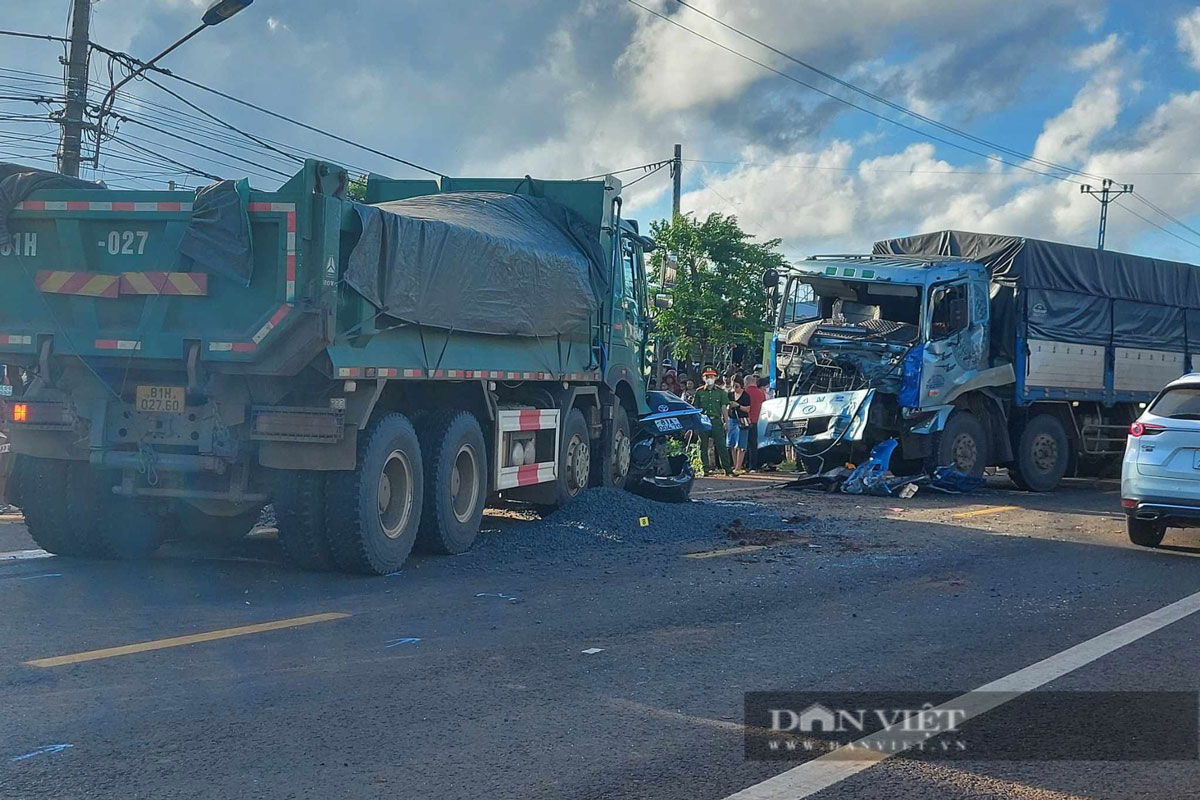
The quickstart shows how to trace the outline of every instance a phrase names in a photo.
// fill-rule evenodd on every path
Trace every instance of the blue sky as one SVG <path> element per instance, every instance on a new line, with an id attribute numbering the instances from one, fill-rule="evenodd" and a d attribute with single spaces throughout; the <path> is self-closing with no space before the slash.
<path id="1" fill-rule="evenodd" d="M 667 24 L 623 0 L 447 0 L 433 4 L 422 0 L 258 0 L 244 13 L 187 44 L 163 63 L 182 75 L 447 173 L 578 177 L 668 157 L 675 141 L 685 150 L 684 211 L 736 213 L 746 229 L 764 238 L 781 237 L 788 256 L 864 249 L 875 239 L 949 227 L 1042 237 L 1092 244 L 1098 205 L 1073 185 L 997 164 L 840 105 Z M 1194 3 L 1087 0 L 844 0 L 694 0 L 696 6 L 784 50 L 892 100 L 1000 145 L 1134 186 L 1148 200 L 1199 232 L 1200 168 L 1195 132 L 1200 129 L 1200 11 Z M 223 140 L 220 146 L 256 162 L 249 166 L 127 121 L 107 145 L 99 176 L 118 186 L 159 186 L 176 167 L 147 165 L 139 146 L 224 177 L 257 172 L 254 183 L 270 188 L 275 174 L 262 166 L 289 171 L 288 163 Z M 194 26 L 205 3 L 194 0 L 101 0 L 94 5 L 93 40 L 146 58 Z M 407 177 L 412 171 L 186 87 L 175 86 L 187 97 L 238 126 L 360 169 Z M 1109 247 L 1200 263 L 1200 234 L 1179 226 L 1135 198 L 1121 202 L 1170 234 L 1113 205 Z M 62 77 L 57 44 L 0 40 L 0 94 L 56 93 Z M 670 0 L 638 2 L 756 59 L 897 119 L 904 117 L 796 67 Z M 53 125 L 10 117 L 45 112 L 29 100 L 0 101 L 0 158 L 44 164 L 56 145 Z M 178 102 L 142 83 L 121 100 L 127 116 L 213 144 L 200 122 L 177 116 Z M 6 28 L 57 34 L 64 32 L 69 0 L 21 0 L 8 9 Z M 664 170 L 628 189 L 627 206 L 646 220 L 669 210 L 669 178 Z M 92 78 L 104 89 L 108 64 L 94 60 Z"/>

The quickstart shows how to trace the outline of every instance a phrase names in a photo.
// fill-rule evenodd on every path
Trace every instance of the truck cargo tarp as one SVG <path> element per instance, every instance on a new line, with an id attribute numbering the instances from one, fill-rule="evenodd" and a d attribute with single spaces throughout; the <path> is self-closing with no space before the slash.
<path id="1" fill-rule="evenodd" d="M 251 230 L 248 213 L 249 187 L 247 180 L 223 180 L 197 190 L 193 204 L 192 216 L 179 246 L 179 252 L 200 269 L 222 274 L 244 286 L 249 286 L 253 262 Z"/>
<path id="2" fill-rule="evenodd" d="M 388 316 L 407 322 L 473 333 L 530 336 L 572 335 L 586 337 L 607 283 L 599 229 L 562 205 L 538 197 L 492 192 L 447 192 L 374 205 L 355 205 L 364 229 L 349 257 L 345 277 L 349 285 Z"/>
<path id="3" fill-rule="evenodd" d="M 1184 320 L 1187 315 L 1163 309 L 1200 309 L 1200 266 L 1027 238 L 955 231 L 942 231 L 876 242 L 872 251 L 877 254 L 958 257 L 980 263 L 989 269 L 993 282 L 992 315 L 999 324 L 993 331 L 993 342 L 1009 354 L 1015 340 L 1016 309 L 1012 307 L 1015 287 L 1028 295 L 1030 331 L 1067 341 L 1122 344 L 1178 350 L 1185 337 Z M 1097 313 L 1105 301 L 1113 306 L 1109 313 Z M 1038 303 L 1055 313 L 1038 315 Z"/>
<path id="4" fill-rule="evenodd" d="M 16 164 L 0 162 L 0 247 L 9 244 L 11 239 L 8 224 L 8 218 L 15 206 L 35 191 L 41 189 L 105 189 L 103 184 L 66 176 L 59 173 Z"/>

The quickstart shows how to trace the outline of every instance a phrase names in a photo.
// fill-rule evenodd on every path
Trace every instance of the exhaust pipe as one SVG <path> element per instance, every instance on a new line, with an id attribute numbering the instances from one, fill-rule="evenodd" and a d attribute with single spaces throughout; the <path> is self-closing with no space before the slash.
<path id="1" fill-rule="evenodd" d="M 1134 514 L 1135 518 L 1139 520 L 1152 521 L 1156 520 L 1160 517 L 1160 513 L 1158 511 L 1146 509 L 1148 510 L 1139 510 Z"/>

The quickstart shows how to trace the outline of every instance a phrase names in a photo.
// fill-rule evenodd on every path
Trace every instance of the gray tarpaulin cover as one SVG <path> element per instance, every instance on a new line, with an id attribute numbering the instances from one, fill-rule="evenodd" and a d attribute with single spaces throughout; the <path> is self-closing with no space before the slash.
<path id="1" fill-rule="evenodd" d="M 249 186 L 247 180 L 224 180 L 196 190 L 191 219 L 179 247 L 180 254 L 190 259 L 196 267 L 205 271 L 222 274 L 244 286 L 250 285 L 253 261 L 251 232 L 248 211 Z"/>
<path id="2" fill-rule="evenodd" d="M 606 282 L 598 229 L 570 210 L 554 202 L 532 196 L 489 192 L 448 192 L 369 206 L 356 205 L 364 229 L 350 255 L 345 277 L 348 284 L 387 315 L 408 322 L 473 333 L 533 336 L 575 335 L 586 338 Z"/>
<path id="3" fill-rule="evenodd" d="M 7 220 L 15 205 L 23 200 L 32 192 L 39 189 L 87 189 L 94 190 L 107 188 L 102 184 L 66 176 L 59 173 L 16 164 L 0 162 L 0 247 L 9 244 L 10 238 Z"/>
<path id="4" fill-rule="evenodd" d="M 249 188 L 246 180 L 236 181 L 219 181 L 196 191 L 192 215 L 178 251 L 191 260 L 196 268 L 204 271 L 221 273 L 245 285 L 249 285 L 251 265 L 251 240 L 247 204 Z M 108 189 L 103 184 L 65 176 L 60 173 L 0 162 L 0 246 L 8 244 L 10 237 L 7 220 L 15 205 L 37 190 L 79 189 L 92 191 Z"/>
<path id="5" fill-rule="evenodd" d="M 1075 342 L 1183 351 L 1185 340 L 1200 344 L 1200 313 L 1200 266 L 1020 237 L 952 231 L 944 231 L 876 242 L 873 249 L 875 254 L 957 256 L 986 265 L 993 279 L 993 343 L 1009 352 L 1015 339 L 1016 312 L 1014 288 L 1022 292 L 1030 337 Z"/>

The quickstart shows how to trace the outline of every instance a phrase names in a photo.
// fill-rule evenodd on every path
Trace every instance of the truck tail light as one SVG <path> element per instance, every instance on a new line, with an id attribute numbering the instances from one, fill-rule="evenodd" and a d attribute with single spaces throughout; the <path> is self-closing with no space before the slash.
<path id="1" fill-rule="evenodd" d="M 12 423 L 22 425 L 32 429 L 59 430 L 71 429 L 74 425 L 75 419 L 74 413 L 67 404 L 56 401 L 38 401 L 34 402 L 26 401 L 11 404 L 8 416 Z"/>
<path id="2" fill-rule="evenodd" d="M 28 406 L 24 403 L 17 403 L 12 405 L 12 420 L 14 423 L 19 422 L 26 422 L 28 419 Z"/>
<path id="3" fill-rule="evenodd" d="M 1161 433 L 1166 429 L 1164 426 L 1150 423 L 1135 422 L 1130 426 L 1129 435 L 1134 438 L 1138 438 L 1144 435 L 1155 435 Z"/>

